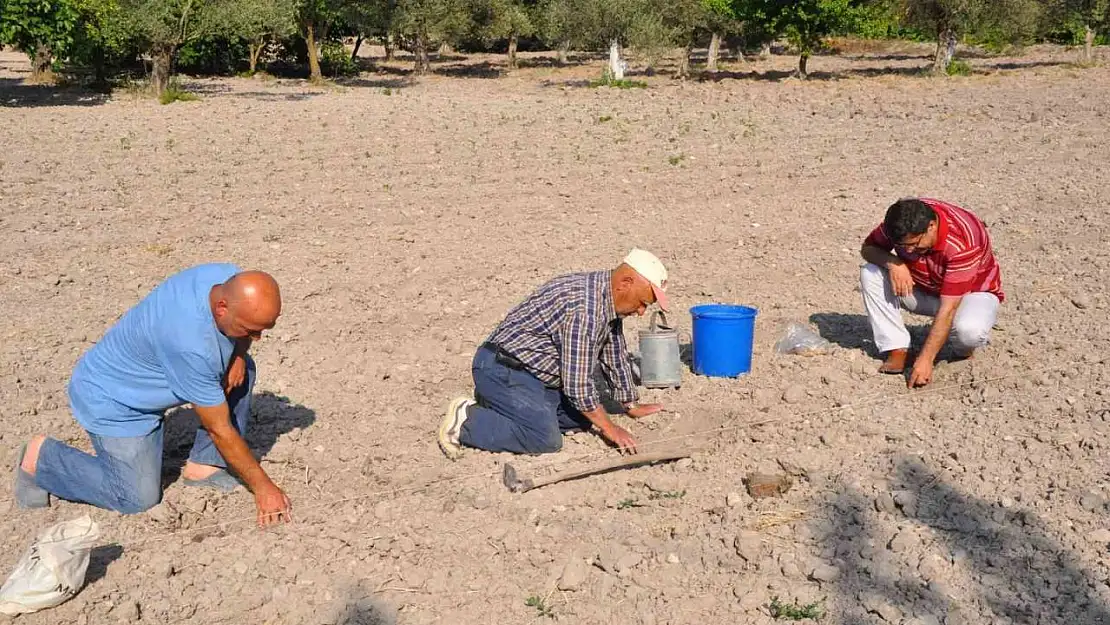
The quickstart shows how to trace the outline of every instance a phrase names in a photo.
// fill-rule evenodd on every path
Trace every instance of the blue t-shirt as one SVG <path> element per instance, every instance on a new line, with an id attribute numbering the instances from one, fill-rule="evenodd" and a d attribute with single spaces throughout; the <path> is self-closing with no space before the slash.
<path id="1" fill-rule="evenodd" d="M 77 421 L 88 431 L 102 436 L 119 437 L 145 436 L 157 428 L 164 413 L 169 408 L 187 403 L 203 406 L 216 406 L 226 401 L 221 381 L 234 350 L 234 341 L 223 335 L 215 325 L 209 302 L 211 288 L 226 281 L 241 270 L 233 264 L 204 264 L 185 270 L 168 278 L 122 317 L 78 362 L 68 388 L 71 407 Z"/>

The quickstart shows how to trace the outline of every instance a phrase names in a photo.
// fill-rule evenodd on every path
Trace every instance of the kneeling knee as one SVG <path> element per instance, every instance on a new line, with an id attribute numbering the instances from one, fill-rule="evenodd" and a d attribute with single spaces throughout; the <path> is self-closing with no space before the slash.
<path id="1" fill-rule="evenodd" d="M 957 344 L 962 348 L 967 349 L 976 349 L 985 346 L 989 341 L 991 328 L 977 321 L 956 322 L 953 330 Z"/>
<path id="2" fill-rule="evenodd" d="M 554 453 L 560 451 L 563 445 L 563 437 L 561 432 L 557 430 L 553 433 L 548 433 L 539 437 L 533 442 L 532 449 L 528 450 L 532 453 Z"/>
<path id="3" fill-rule="evenodd" d="M 138 514 L 146 511 L 154 507 L 160 503 L 162 495 L 161 490 L 157 488 L 143 488 L 134 492 L 128 493 L 118 498 L 116 508 L 117 511 L 123 514 Z"/>

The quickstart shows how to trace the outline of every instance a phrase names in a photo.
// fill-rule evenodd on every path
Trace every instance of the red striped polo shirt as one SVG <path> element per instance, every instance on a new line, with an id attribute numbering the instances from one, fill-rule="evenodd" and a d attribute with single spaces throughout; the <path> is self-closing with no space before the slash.
<path id="1" fill-rule="evenodd" d="M 915 259 L 904 256 L 886 234 L 881 223 L 867 238 L 864 244 L 892 251 L 905 261 L 911 272 L 914 283 L 928 292 L 945 296 L 961 296 L 974 292 L 989 292 L 1004 300 L 998 263 L 993 253 L 989 234 L 983 222 L 969 211 L 952 204 L 929 198 L 918 198 L 934 210 L 938 221 L 937 241 L 933 248 Z"/>

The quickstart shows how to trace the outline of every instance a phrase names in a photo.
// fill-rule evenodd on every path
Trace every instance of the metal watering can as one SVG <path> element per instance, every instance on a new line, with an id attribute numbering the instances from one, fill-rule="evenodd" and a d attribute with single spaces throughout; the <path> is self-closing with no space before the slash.
<path id="1" fill-rule="evenodd" d="M 681 383 L 682 365 L 678 335 L 677 331 L 669 326 L 665 314 L 661 311 L 655 311 L 650 319 L 649 328 L 639 332 L 639 344 L 641 357 L 640 372 L 642 385 L 647 388 L 662 388 L 679 387 Z M 657 323 L 661 317 L 663 323 Z"/>

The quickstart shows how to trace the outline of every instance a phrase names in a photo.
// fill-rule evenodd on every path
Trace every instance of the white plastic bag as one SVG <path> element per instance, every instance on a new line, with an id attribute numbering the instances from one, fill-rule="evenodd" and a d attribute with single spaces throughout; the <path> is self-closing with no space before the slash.
<path id="1" fill-rule="evenodd" d="M 73 597 L 83 585 L 94 542 L 99 538 L 99 527 L 86 515 L 76 519 L 59 523 L 48 528 L 38 536 L 36 541 L 20 560 L 12 574 L 0 589 L 0 613 L 11 615 L 35 612 L 42 609 L 56 606 Z"/>
<path id="2" fill-rule="evenodd" d="M 831 352 L 833 348 L 832 344 L 806 325 L 798 323 L 791 323 L 782 338 L 776 343 L 775 348 L 776 353 L 809 356 L 827 354 Z"/>

